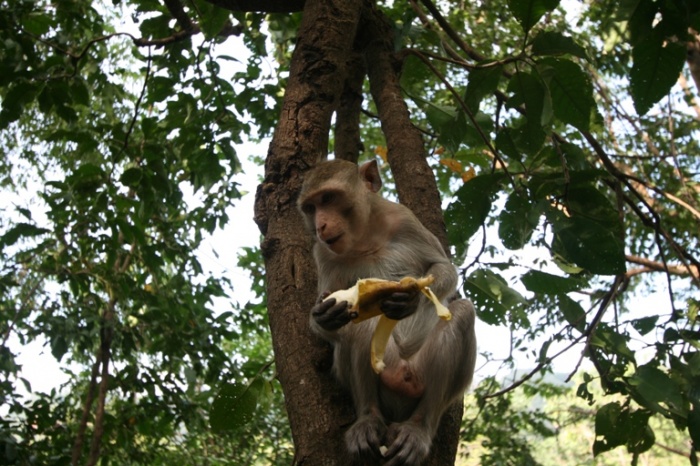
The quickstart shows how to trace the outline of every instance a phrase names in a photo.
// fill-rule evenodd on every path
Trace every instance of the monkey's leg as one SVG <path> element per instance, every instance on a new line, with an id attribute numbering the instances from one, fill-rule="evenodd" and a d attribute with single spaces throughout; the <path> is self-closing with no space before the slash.
<path id="1" fill-rule="evenodd" d="M 353 398 L 357 418 L 354 424 L 350 426 L 345 435 L 345 440 L 349 453 L 355 457 L 368 461 L 377 459 L 381 457 L 380 450 L 386 431 L 386 425 L 379 406 L 379 400 L 378 389 L 379 379 L 372 369 L 370 362 L 370 341 L 372 334 L 372 327 L 368 321 L 352 326 L 345 335 L 335 362 L 338 368 L 338 376 L 342 383 L 349 387 Z"/>
<path id="2" fill-rule="evenodd" d="M 407 416 L 407 421 L 390 425 L 387 435 L 389 446 L 386 456 L 389 460 L 386 465 L 419 464 L 427 455 L 441 416 L 450 403 L 463 394 L 472 379 L 476 355 L 476 342 L 474 330 L 475 312 L 470 302 L 466 300 L 456 300 L 448 306 L 453 316 L 451 322 L 440 321 L 434 328 L 423 345 L 410 361 L 411 368 L 415 375 L 424 381 L 424 392 L 414 411 Z"/>

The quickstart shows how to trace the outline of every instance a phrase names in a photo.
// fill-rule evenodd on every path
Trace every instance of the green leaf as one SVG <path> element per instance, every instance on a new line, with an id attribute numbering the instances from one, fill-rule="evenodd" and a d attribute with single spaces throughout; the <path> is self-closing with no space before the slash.
<path id="1" fill-rule="evenodd" d="M 656 315 L 657 316 L 653 316 L 637 319 L 631 321 L 632 326 L 642 335 L 645 335 L 655 328 L 657 322 L 660 316 Z"/>
<path id="2" fill-rule="evenodd" d="M 629 382 L 641 399 L 639 402 L 649 409 L 656 412 L 660 411 L 659 404 L 663 403 L 671 412 L 685 417 L 687 414 L 682 395 L 679 387 L 675 381 L 664 372 L 650 364 L 646 364 L 637 368 L 633 376 L 629 378 Z"/>
<path id="3" fill-rule="evenodd" d="M 18 223 L 8 230 L 5 234 L 0 237 L 0 248 L 13 245 L 22 237 L 29 237 L 38 236 L 49 232 L 51 231 L 28 223 Z"/>
<path id="4" fill-rule="evenodd" d="M 71 83 L 70 88 L 71 92 L 71 96 L 74 103 L 84 106 L 90 106 L 90 91 L 88 87 L 85 82 L 81 79 L 74 79 Z"/>
<path id="5" fill-rule="evenodd" d="M 529 125 L 524 118 L 514 120 L 512 127 L 507 126 L 501 127 L 496 136 L 496 146 L 501 153 L 506 155 L 514 161 L 521 162 L 524 158 L 523 154 L 534 155 L 543 147 L 546 135 L 542 128 L 535 125 Z"/>
<path id="6" fill-rule="evenodd" d="M 73 171 L 74 172 L 65 179 L 70 184 L 73 189 L 80 190 L 89 190 L 96 189 L 97 187 L 102 185 L 106 175 L 103 169 L 98 165 L 90 163 L 85 163 Z"/>
<path id="7" fill-rule="evenodd" d="M 480 104 L 484 97 L 491 95 L 497 90 L 500 81 L 502 77 L 502 66 L 491 66 L 480 68 L 476 68 L 469 73 L 468 82 L 465 95 L 465 102 L 467 106 L 474 114 L 478 111 Z"/>
<path id="8" fill-rule="evenodd" d="M 442 132 L 443 128 L 454 123 L 459 115 L 457 109 L 453 106 L 437 105 L 430 102 L 425 102 L 427 105 L 425 109 L 426 118 L 430 124 L 438 133 Z"/>
<path id="9" fill-rule="evenodd" d="M 628 437 L 626 444 L 628 452 L 638 454 L 648 451 L 655 444 L 655 436 L 648 423 L 650 417 L 652 412 L 644 410 L 637 410 L 630 413 L 625 426 L 628 433 Z"/>
<path id="10" fill-rule="evenodd" d="M 554 31 L 541 31 L 533 41 L 532 46 L 532 51 L 533 55 L 545 56 L 548 55 L 562 55 L 567 54 L 579 57 L 584 59 L 588 59 L 584 48 L 579 45 L 570 37 Z"/>
<path id="11" fill-rule="evenodd" d="M 593 88 L 589 78 L 575 62 L 561 58 L 545 58 L 537 64 L 543 77 L 548 84 L 555 116 L 565 123 L 569 124 L 583 131 L 588 131 L 590 127 L 591 116 L 596 109 L 595 102 L 593 98 Z"/>
<path id="12" fill-rule="evenodd" d="M 468 126 L 466 120 L 466 115 L 462 112 L 457 112 L 456 116 L 450 120 L 446 120 L 440 127 L 436 128 L 439 134 L 438 138 L 438 142 L 453 153 L 458 151 L 468 131 Z"/>
<path id="13" fill-rule="evenodd" d="M 584 332 L 586 325 L 585 312 L 581 305 L 566 295 L 560 295 L 558 298 L 559 308 L 566 321 L 575 329 L 582 333 Z"/>
<path id="14" fill-rule="evenodd" d="M 558 295 L 576 291 L 583 286 L 583 281 L 578 277 L 563 277 L 536 270 L 532 270 L 522 276 L 521 280 L 525 287 L 531 292 L 550 295 Z"/>
<path id="15" fill-rule="evenodd" d="M 688 432 L 691 439 L 695 445 L 700 445 L 700 406 L 694 406 L 692 410 L 688 414 Z"/>
<path id="16" fill-rule="evenodd" d="M 126 169 L 120 178 L 121 183 L 128 187 L 137 187 L 141 182 L 143 176 L 143 172 L 141 168 L 137 167 L 131 167 Z"/>
<path id="17" fill-rule="evenodd" d="M 513 94 L 508 102 L 508 106 L 515 107 L 524 103 L 529 130 L 540 130 L 551 121 L 552 115 L 552 104 L 550 96 L 544 84 L 540 78 L 530 73 L 521 72 L 517 72 L 510 79 L 507 91 Z"/>
<path id="18" fill-rule="evenodd" d="M 624 273 L 626 269 L 624 251 L 624 243 L 608 229 L 585 218 L 577 217 L 573 218 L 561 218 L 553 223 L 554 229 L 554 249 L 566 259 L 586 269 L 592 273 L 602 275 L 616 275 Z"/>
<path id="19" fill-rule="evenodd" d="M 52 354 L 56 359 L 59 363 L 63 356 L 68 350 L 68 344 L 64 336 L 59 334 L 54 337 L 51 341 L 51 350 Z"/>
<path id="20" fill-rule="evenodd" d="M 628 361 L 635 361 L 635 354 L 630 349 L 627 343 L 628 343 L 630 338 L 627 334 L 618 333 L 616 330 L 605 324 L 599 324 L 595 331 L 592 335 L 590 340 L 592 345 L 601 349 L 606 353 L 610 354 L 614 354 Z"/>
<path id="21" fill-rule="evenodd" d="M 25 105 L 34 100 L 34 99 L 41 89 L 39 85 L 24 80 L 20 80 L 11 84 L 7 92 L 2 99 L 2 109 L 0 112 L 0 129 L 6 128 L 8 124 L 17 120 L 20 116 Z"/>
<path id="22" fill-rule="evenodd" d="M 194 2 L 197 6 L 197 10 L 199 14 L 199 23 L 202 31 L 207 39 L 215 38 L 223 29 L 226 24 L 229 20 L 230 11 L 219 7 L 206 1 L 198 0 Z"/>
<path id="23" fill-rule="evenodd" d="M 558 6 L 560 0 L 508 0 L 508 7 L 522 27 L 526 33 L 537 23 L 544 14 L 553 10 Z"/>
<path id="24" fill-rule="evenodd" d="M 503 210 L 499 216 L 499 236 L 504 246 L 510 250 L 520 249 L 528 242 L 534 230 L 537 227 L 541 211 L 537 207 L 538 205 L 530 201 L 526 193 L 513 192 L 508 198 Z"/>
<path id="25" fill-rule="evenodd" d="M 253 419 L 258 402 L 257 398 L 257 394 L 253 388 L 239 383 L 226 383 L 221 386 L 216 397 L 212 403 L 210 411 L 210 422 L 213 433 L 221 433 L 227 431 L 232 431 L 242 427 Z"/>
<path id="26" fill-rule="evenodd" d="M 622 408 L 618 402 L 612 402 L 603 406 L 597 411 L 595 419 L 595 429 L 596 439 L 593 446 L 593 452 L 594 456 L 624 444 L 627 439 L 627 432 L 619 427 L 619 419 L 622 412 Z"/>
<path id="27" fill-rule="evenodd" d="M 486 174 L 477 176 L 464 184 L 455 194 L 456 200 L 449 205 L 445 213 L 445 220 L 450 242 L 457 250 L 457 255 L 461 257 L 466 249 L 467 243 L 471 237 L 483 224 L 491 208 L 492 197 L 498 189 L 503 176 L 502 174 Z"/>
<path id="28" fill-rule="evenodd" d="M 554 235 L 553 248 L 555 253 L 559 254 L 567 261 L 572 262 L 596 274 L 605 275 L 615 275 L 625 272 L 624 242 L 622 240 L 622 228 L 619 217 L 606 196 L 589 184 L 578 184 L 570 187 L 568 191 L 568 217 L 557 211 L 551 210 L 547 216 L 552 223 Z"/>
<path id="29" fill-rule="evenodd" d="M 28 32 L 36 36 L 40 36 L 48 32 L 53 24 L 53 18 L 35 11 L 23 18 L 22 23 L 22 27 Z"/>
<path id="30" fill-rule="evenodd" d="M 483 321 L 489 324 L 496 325 L 501 325 L 506 323 L 506 317 L 508 312 L 526 304 L 527 301 L 516 291 L 509 287 L 504 279 L 499 275 L 489 270 L 483 269 L 478 269 L 467 277 L 464 284 L 464 290 L 474 303 L 478 313 L 478 317 Z"/>
<path id="31" fill-rule="evenodd" d="M 148 87 L 148 98 L 150 102 L 160 102 L 172 97 L 175 91 L 176 81 L 170 77 L 160 76 L 155 76 L 149 80 Z"/>
<path id="32" fill-rule="evenodd" d="M 651 34 L 642 39 L 633 49 L 633 65 L 630 74 L 630 89 L 636 111 L 640 115 L 647 113 L 649 109 L 663 97 L 668 94 L 671 88 L 677 81 L 685 61 L 686 49 L 681 43 L 667 40 L 657 29 Z"/>

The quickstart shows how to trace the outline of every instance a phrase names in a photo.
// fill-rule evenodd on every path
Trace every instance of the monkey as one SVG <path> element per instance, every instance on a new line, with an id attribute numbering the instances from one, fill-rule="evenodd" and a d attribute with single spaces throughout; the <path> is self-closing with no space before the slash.
<path id="1" fill-rule="evenodd" d="M 345 445 L 356 462 L 384 461 L 386 466 L 419 465 L 427 458 L 441 417 L 449 405 L 462 396 L 471 383 L 476 359 L 475 312 L 471 302 L 465 299 L 449 300 L 456 295 L 457 273 L 437 238 L 425 228 L 407 207 L 384 198 L 378 193 L 382 185 L 376 160 L 359 165 L 338 159 L 321 162 L 306 172 L 297 203 L 309 231 L 315 235 L 313 254 L 318 272 L 319 301 L 310 310 L 311 330 L 333 346 L 333 373 L 337 380 L 351 392 L 357 418 L 345 433 Z M 382 301 L 381 310 L 389 318 L 399 320 L 387 347 L 384 359 L 386 367 L 378 376 L 370 365 L 370 342 L 377 318 L 351 324 L 357 313 L 349 310 L 347 302 L 324 298 L 331 292 L 353 286 L 359 278 L 377 278 L 399 280 L 406 276 L 420 277 L 427 275 L 436 277 L 431 289 L 452 313 L 452 320 L 439 320 L 432 304 L 420 293 L 395 292 Z"/>

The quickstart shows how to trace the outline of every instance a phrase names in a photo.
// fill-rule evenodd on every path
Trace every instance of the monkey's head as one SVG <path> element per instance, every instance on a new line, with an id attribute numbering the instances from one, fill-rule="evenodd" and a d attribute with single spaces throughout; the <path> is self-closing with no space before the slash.
<path id="1" fill-rule="evenodd" d="M 304 217 L 308 229 L 315 234 L 317 241 L 337 255 L 356 252 L 367 241 L 370 230 L 368 226 L 372 208 L 372 199 L 381 187 L 381 182 L 376 161 L 367 162 L 360 167 L 351 162 L 343 160 L 333 160 L 320 163 L 306 173 L 298 201 L 298 206 Z"/>

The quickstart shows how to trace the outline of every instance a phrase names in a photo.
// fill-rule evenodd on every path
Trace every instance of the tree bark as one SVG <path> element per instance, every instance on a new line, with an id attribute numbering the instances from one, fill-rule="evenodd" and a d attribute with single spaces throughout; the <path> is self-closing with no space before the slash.
<path id="1" fill-rule="evenodd" d="M 265 177 L 257 192 L 255 218 L 264 237 L 262 248 L 267 274 L 267 304 L 278 376 L 282 386 L 295 446 L 295 465 L 335 465 L 345 462 L 337 453 L 344 451 L 342 431 L 352 421 L 353 413 L 350 397 L 339 392 L 330 372 L 330 348 L 310 333 L 308 312 L 317 297 L 316 271 L 311 252 L 311 236 L 305 231 L 295 204 L 304 171 L 327 155 L 331 116 L 337 105 L 345 77 L 346 59 L 352 51 L 352 40 L 347 39 L 354 37 L 362 5 L 362 0 L 347 0 L 332 2 L 321 0 L 308 0 L 305 5 L 279 122 L 269 148 L 265 166 Z"/>
<path id="2" fill-rule="evenodd" d="M 348 71 L 336 116 L 336 121 L 334 131 L 335 157 L 357 163 L 360 154 L 363 150 L 363 144 L 360 137 L 360 114 L 362 109 L 363 95 L 363 83 L 366 76 L 366 70 L 362 53 L 354 53 L 348 60 L 347 69 Z"/>
<path id="3" fill-rule="evenodd" d="M 361 89 L 365 71 L 357 65 L 357 53 L 353 53 L 353 43 L 363 10 L 363 41 L 358 42 L 358 54 L 363 52 L 369 75 L 372 93 L 378 109 L 389 152 L 389 160 L 401 200 L 418 215 L 419 219 L 446 245 L 446 238 L 439 195 L 432 170 L 428 166 L 421 136 L 412 124 L 398 84 L 398 73 L 392 62 L 390 29 L 366 0 L 354 0 L 335 2 L 308 0 L 305 5 L 280 119 L 267 155 L 264 180 L 257 190 L 255 218 L 264 237 L 262 248 L 267 274 L 267 302 L 278 376 L 283 388 L 295 446 L 295 464 L 314 465 L 347 464 L 342 433 L 355 419 L 349 394 L 343 393 L 331 375 L 331 351 L 329 346 L 311 334 L 308 323 L 308 312 L 316 298 L 316 273 L 311 253 L 311 235 L 304 230 L 295 202 L 305 170 L 327 156 L 331 117 L 336 109 L 336 151 L 338 157 L 356 161 L 361 148 L 359 137 L 359 116 L 362 99 Z M 441 465 L 454 464 L 461 413 L 461 406 L 445 415 L 428 464 Z"/>
<path id="4" fill-rule="evenodd" d="M 363 17 L 362 38 L 366 45 L 366 59 L 370 84 L 370 90 L 378 111 L 382 129 L 387 141 L 387 157 L 396 183 L 396 187 L 400 202 L 410 208 L 427 228 L 438 237 L 444 248 L 448 250 L 447 240 L 439 193 L 433 172 L 426 160 L 427 155 L 420 132 L 411 122 L 408 108 L 403 98 L 399 82 L 400 63 L 396 61 L 393 52 L 393 36 L 391 28 L 380 11 L 373 9 L 367 11 Z"/>

